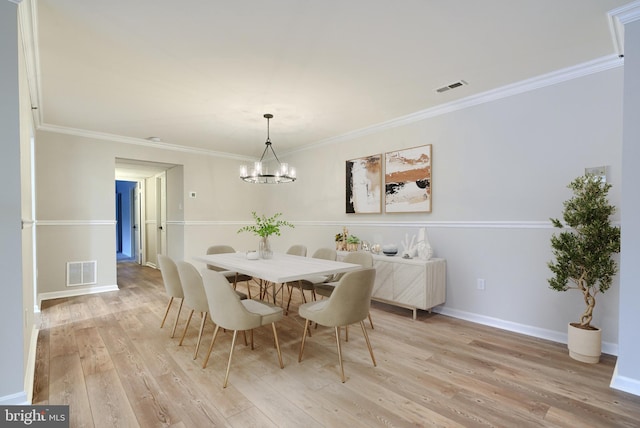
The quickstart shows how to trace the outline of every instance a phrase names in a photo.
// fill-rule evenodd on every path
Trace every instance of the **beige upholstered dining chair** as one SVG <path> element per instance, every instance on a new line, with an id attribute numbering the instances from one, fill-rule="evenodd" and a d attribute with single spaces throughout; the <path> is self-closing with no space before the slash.
<path id="1" fill-rule="evenodd" d="M 368 316 L 375 277 L 375 268 L 364 268 L 360 270 L 345 273 L 339 281 L 329 299 L 303 304 L 299 307 L 299 315 L 306 319 L 303 334 L 298 361 L 301 362 L 308 329 L 310 321 L 329 327 L 334 327 L 342 381 L 344 383 L 345 379 L 341 346 L 340 341 L 340 327 L 356 323 L 360 323 L 374 367 L 376 363 L 372 348 L 363 321 Z"/>
<path id="2" fill-rule="evenodd" d="M 158 261 L 166 292 L 169 297 L 169 299 L 164 316 L 162 320 L 160 328 L 163 328 L 165 322 L 174 299 L 180 299 L 180 302 L 171 334 L 172 339 L 174 337 L 184 299 L 183 291 L 177 267 L 174 261 L 169 257 L 164 255 L 158 254 Z"/>
<path id="3" fill-rule="evenodd" d="M 306 257 L 307 253 L 307 247 L 303 245 L 294 245 L 290 247 L 287 249 L 286 254 Z"/>
<path id="4" fill-rule="evenodd" d="M 298 288 L 301 294 L 302 302 L 306 304 L 306 298 L 304 292 L 306 290 L 312 292 L 312 300 L 316 300 L 315 288 L 314 283 L 321 283 L 327 280 L 328 276 L 319 276 L 316 278 L 311 278 L 287 283 L 289 290 L 289 297 L 285 313 L 285 315 L 288 314 L 292 296 L 293 288 Z M 337 251 L 332 248 L 320 248 L 313 253 L 312 258 L 336 261 L 337 257 Z"/>
<path id="5" fill-rule="evenodd" d="M 249 298 L 251 298 L 251 293 L 249 281 L 253 279 L 251 276 L 243 274 L 236 272 L 228 271 L 223 268 L 216 266 L 207 264 L 208 269 L 220 272 L 227 278 L 228 282 L 233 284 L 234 289 L 236 289 L 238 282 L 247 282 L 247 293 Z M 208 248 L 206 254 L 208 255 L 213 254 L 232 253 L 236 252 L 234 248 L 230 246 L 226 245 L 215 245 Z"/>
<path id="6" fill-rule="evenodd" d="M 365 268 L 369 268 L 373 267 L 373 257 L 370 252 L 360 251 L 349 252 L 342 261 L 348 263 L 358 264 Z M 328 280 L 324 282 L 313 283 L 314 289 L 316 294 L 326 297 L 330 296 L 341 278 L 346 273 L 339 273 Z M 371 328 L 373 329 L 374 327 L 371 316 L 369 313 L 368 317 Z"/>
<path id="7" fill-rule="evenodd" d="M 183 342 L 193 314 L 197 309 L 201 314 L 201 323 L 193 359 L 196 359 L 202 337 L 202 335 L 209 310 L 209 306 L 203 283 L 202 277 L 196 268 L 192 264 L 182 261 L 176 263 L 183 289 L 184 295 L 184 301 L 187 306 L 191 308 L 179 345 L 180 347 Z M 237 298 L 246 298 L 246 294 L 232 290 L 231 292 L 239 296 Z"/>
<path id="8" fill-rule="evenodd" d="M 226 388 L 234 349 L 238 331 L 250 330 L 252 350 L 253 348 L 253 329 L 259 327 L 271 324 L 274 336 L 274 341 L 277 352 L 280 368 L 284 368 L 275 323 L 283 317 L 283 311 L 281 307 L 264 302 L 250 299 L 242 300 L 231 288 L 223 275 L 218 272 L 208 270 L 203 273 L 204 286 L 208 301 L 212 320 L 216 325 L 208 352 L 202 367 L 205 368 L 207 364 L 220 328 L 234 330 L 223 387 Z"/>

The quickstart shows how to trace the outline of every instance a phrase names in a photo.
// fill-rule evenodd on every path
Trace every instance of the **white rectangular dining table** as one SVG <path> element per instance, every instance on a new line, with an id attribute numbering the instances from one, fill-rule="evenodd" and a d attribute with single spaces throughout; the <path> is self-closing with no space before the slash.
<path id="1" fill-rule="evenodd" d="M 227 270 L 248 275 L 274 283 L 283 283 L 301 280 L 319 276 L 345 272 L 356 270 L 362 267 L 356 264 L 284 254 L 274 253 L 272 259 L 263 259 L 251 260 L 247 258 L 245 253 L 224 253 L 198 256 L 195 260 L 220 267 Z"/>

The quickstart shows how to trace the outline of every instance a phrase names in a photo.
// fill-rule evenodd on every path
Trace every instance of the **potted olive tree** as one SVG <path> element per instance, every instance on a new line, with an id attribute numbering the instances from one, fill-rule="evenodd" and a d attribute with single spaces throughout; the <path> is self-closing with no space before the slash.
<path id="1" fill-rule="evenodd" d="M 617 264 L 611 255 L 620 251 L 620 227 L 612 225 L 610 217 L 617 209 L 608 203 L 607 194 L 612 185 L 603 181 L 600 176 L 586 175 L 577 178 L 567 186 L 573 191 L 573 197 L 564 202 L 563 223 L 557 219 L 550 219 L 555 227 L 560 228 L 569 227 L 551 237 L 551 246 L 555 260 L 547 264 L 554 276 L 548 280 L 550 288 L 557 291 L 578 290 L 582 295 L 586 308 L 579 321 L 570 323 L 568 327 L 568 349 L 571 357 L 582 362 L 595 363 L 599 361 L 601 350 L 601 330 L 591 324 L 596 295 L 604 292 L 610 288 L 614 276 L 617 272 Z"/>

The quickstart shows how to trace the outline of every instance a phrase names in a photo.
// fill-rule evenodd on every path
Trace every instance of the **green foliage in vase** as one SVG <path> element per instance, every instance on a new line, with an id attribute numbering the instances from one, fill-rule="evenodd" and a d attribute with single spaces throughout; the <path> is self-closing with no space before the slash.
<path id="1" fill-rule="evenodd" d="M 349 235 L 347 238 L 347 243 L 350 244 L 356 244 L 360 242 L 360 240 L 357 236 L 353 235 Z"/>
<path id="2" fill-rule="evenodd" d="M 608 290 L 617 271 L 617 264 L 611 255 L 620 252 L 620 228 L 611 224 L 610 217 L 616 210 L 615 206 L 609 204 L 607 197 L 611 184 L 605 183 L 598 176 L 586 175 L 577 178 L 567 186 L 573 191 L 573 197 L 564 202 L 563 220 L 569 228 L 551 237 L 551 246 L 555 260 L 547 263 L 554 276 L 548 280 L 550 288 L 557 291 L 576 289 L 582 293 L 586 307 L 577 326 L 592 330 L 591 324 L 596 294 Z M 560 220 L 551 218 L 553 225 L 558 228 L 565 227 Z"/>
<path id="3" fill-rule="evenodd" d="M 281 213 L 277 213 L 270 217 L 264 216 L 266 215 L 258 216 L 255 211 L 252 214 L 256 225 L 249 225 L 241 228 L 236 232 L 238 233 L 247 231 L 263 238 L 273 235 L 281 236 L 280 227 L 289 227 L 294 228 L 294 225 L 284 220 L 278 218 L 283 214 Z"/>

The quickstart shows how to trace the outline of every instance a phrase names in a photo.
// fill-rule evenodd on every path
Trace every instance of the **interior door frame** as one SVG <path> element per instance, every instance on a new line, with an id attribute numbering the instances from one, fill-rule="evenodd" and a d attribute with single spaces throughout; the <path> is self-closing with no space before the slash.
<path id="1" fill-rule="evenodd" d="M 149 257 L 151 250 L 147 241 L 152 238 L 149 234 L 154 233 L 156 252 L 162 254 L 168 254 L 170 238 L 168 234 L 167 225 L 168 208 L 167 203 L 168 185 L 167 180 L 169 170 L 179 165 L 136 159 L 116 158 L 116 165 L 115 176 L 116 180 L 136 182 L 135 198 L 133 202 L 137 227 L 131 241 L 136 241 L 136 251 L 135 260 L 139 264 L 157 268 L 154 257 Z M 156 230 L 146 230 L 149 223 L 156 223 Z M 147 216 L 154 211 L 156 212 L 155 218 L 150 220 Z M 172 191 L 177 190 L 172 187 Z M 181 194 L 177 197 L 182 198 Z"/>

